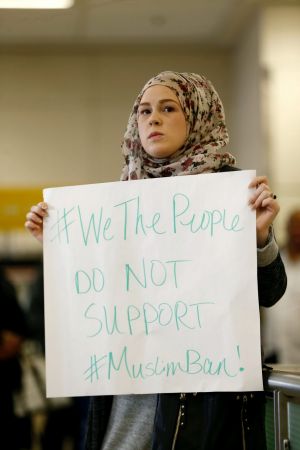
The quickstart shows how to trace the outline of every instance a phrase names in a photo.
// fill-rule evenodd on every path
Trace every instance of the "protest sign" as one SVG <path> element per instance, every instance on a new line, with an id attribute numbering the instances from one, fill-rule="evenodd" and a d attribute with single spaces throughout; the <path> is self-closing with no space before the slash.
<path id="1" fill-rule="evenodd" d="M 47 396 L 173 392 L 262 390 L 259 313 L 257 287 L 255 214 L 248 205 L 250 195 L 249 184 L 255 175 L 254 171 L 238 171 L 234 172 L 109 183 L 46 189 L 43 198 L 49 205 L 49 215 L 44 224 L 44 267 L 45 291 Z"/>

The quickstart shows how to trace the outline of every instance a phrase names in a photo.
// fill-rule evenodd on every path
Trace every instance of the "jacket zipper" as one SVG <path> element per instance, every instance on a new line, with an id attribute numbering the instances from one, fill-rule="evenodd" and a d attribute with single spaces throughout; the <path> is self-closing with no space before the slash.
<path id="1" fill-rule="evenodd" d="M 181 403 L 179 407 L 177 419 L 176 426 L 173 438 L 172 446 L 171 450 L 175 450 L 175 447 L 177 439 L 179 429 L 181 421 L 183 410 L 184 408 L 182 404 Z M 182 393 L 180 395 L 180 401 L 185 400 L 186 394 Z"/>
<path id="2" fill-rule="evenodd" d="M 177 419 L 176 426 L 173 438 L 171 450 L 175 450 L 176 443 L 181 422 L 182 417 L 185 413 L 184 408 L 184 404 L 181 403 L 179 407 Z M 245 432 L 244 417 L 243 417 L 245 412 L 247 415 L 247 404 L 248 400 L 247 395 L 243 395 L 243 405 L 241 411 L 241 420 L 242 432 L 243 446 L 243 450 L 247 450 L 246 445 Z M 184 401 L 186 397 L 186 393 L 181 393 L 180 396 L 180 401 Z M 239 396 L 236 398 L 239 399 Z"/>
<path id="3" fill-rule="evenodd" d="M 245 431 L 244 416 L 243 418 L 245 411 L 246 406 L 247 408 L 247 399 L 248 401 L 247 395 L 243 395 L 243 405 L 241 411 L 241 418 L 242 432 L 243 446 L 243 450 L 247 450 L 246 447 Z"/>

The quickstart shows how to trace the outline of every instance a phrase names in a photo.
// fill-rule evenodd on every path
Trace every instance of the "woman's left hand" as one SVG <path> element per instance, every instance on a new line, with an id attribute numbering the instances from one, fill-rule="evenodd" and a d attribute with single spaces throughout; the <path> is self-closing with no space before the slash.
<path id="1" fill-rule="evenodd" d="M 249 204 L 251 208 L 256 210 L 256 220 L 257 242 L 257 247 L 264 247 L 267 241 L 270 226 L 271 226 L 280 209 L 279 204 L 271 190 L 269 186 L 268 180 L 266 176 L 258 176 L 253 179 L 248 188 L 255 188 L 254 194 L 250 197 Z"/>

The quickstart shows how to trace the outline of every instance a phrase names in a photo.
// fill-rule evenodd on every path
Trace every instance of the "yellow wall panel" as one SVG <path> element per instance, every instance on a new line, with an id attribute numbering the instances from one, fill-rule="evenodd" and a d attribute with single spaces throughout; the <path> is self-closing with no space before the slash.
<path id="1" fill-rule="evenodd" d="M 25 217 L 31 206 L 43 200 L 42 192 L 42 188 L 0 188 L 0 231 L 9 231 L 24 227 Z"/>

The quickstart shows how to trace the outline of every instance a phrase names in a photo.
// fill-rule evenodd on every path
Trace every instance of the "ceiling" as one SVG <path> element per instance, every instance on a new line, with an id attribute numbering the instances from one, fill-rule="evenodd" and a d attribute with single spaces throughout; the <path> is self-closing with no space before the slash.
<path id="1" fill-rule="evenodd" d="M 0 10 L 0 45 L 41 44 L 56 44 L 77 45 L 133 43 L 138 44 L 153 43 L 191 43 L 223 47 L 230 46 L 248 19 L 262 4 L 299 3 L 299 0 L 156 0 L 74 0 L 75 4 L 72 8 L 65 10 Z"/>

